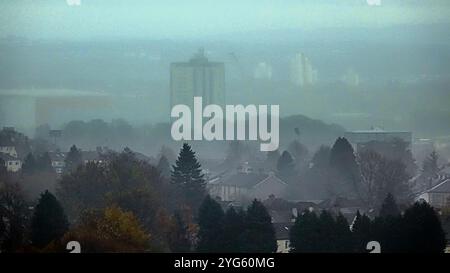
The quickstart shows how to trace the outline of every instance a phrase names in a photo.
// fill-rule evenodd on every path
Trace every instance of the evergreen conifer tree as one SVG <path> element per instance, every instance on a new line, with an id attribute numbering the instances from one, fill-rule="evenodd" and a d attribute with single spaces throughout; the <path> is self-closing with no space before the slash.
<path id="1" fill-rule="evenodd" d="M 47 191 L 45 191 L 41 196 L 36 207 L 32 218 L 31 227 L 31 236 L 32 244 L 38 247 L 43 247 L 52 241 L 61 238 L 68 229 L 69 224 L 67 218 L 61 205 L 54 195 Z"/>

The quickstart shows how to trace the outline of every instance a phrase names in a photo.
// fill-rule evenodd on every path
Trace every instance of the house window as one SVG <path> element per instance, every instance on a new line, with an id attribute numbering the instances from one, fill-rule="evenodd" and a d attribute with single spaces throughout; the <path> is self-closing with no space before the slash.
<path id="1" fill-rule="evenodd" d="M 285 242 L 285 247 L 286 249 L 289 248 L 289 242 L 287 239 Z"/>

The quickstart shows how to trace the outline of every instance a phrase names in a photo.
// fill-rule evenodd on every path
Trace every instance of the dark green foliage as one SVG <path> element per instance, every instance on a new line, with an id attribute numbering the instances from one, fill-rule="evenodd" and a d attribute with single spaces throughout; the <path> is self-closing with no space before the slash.
<path id="1" fill-rule="evenodd" d="M 52 165 L 50 156 L 48 152 L 45 152 L 41 155 L 36 157 L 31 153 L 28 154 L 24 160 L 24 162 L 22 166 L 22 173 L 26 175 L 36 175 L 36 173 L 43 172 L 54 172 Z"/>
<path id="2" fill-rule="evenodd" d="M 46 152 L 37 158 L 36 162 L 38 170 L 44 172 L 52 172 L 54 171 L 52 165 L 50 156 L 48 152 Z"/>
<path id="3" fill-rule="evenodd" d="M 189 206 L 196 212 L 199 207 L 206 193 L 204 176 L 202 173 L 201 166 L 196 157 L 195 153 L 187 143 L 184 143 L 174 166 L 173 167 L 171 179 L 173 184 L 177 187 L 183 202 Z"/>
<path id="4" fill-rule="evenodd" d="M 330 186 L 335 180 L 335 176 L 331 170 L 329 164 L 330 148 L 327 146 L 321 146 L 314 154 L 308 167 L 302 175 L 300 179 L 301 183 L 301 187 L 297 191 L 299 196 L 304 195 L 313 196 L 316 198 L 324 198 L 329 196 L 330 192 Z"/>
<path id="5" fill-rule="evenodd" d="M 336 178 L 335 177 L 336 183 L 331 190 L 336 194 L 351 197 L 356 197 L 360 195 L 360 191 L 359 184 L 360 184 L 359 169 L 357 164 L 355 155 L 353 149 L 351 145 L 345 137 L 339 137 L 335 142 L 331 150 L 330 155 L 329 163 L 335 174 Z"/>
<path id="6" fill-rule="evenodd" d="M 306 146 L 301 143 L 297 140 L 293 140 L 290 144 L 289 143 L 288 150 L 290 153 L 294 158 L 296 165 L 297 168 L 301 169 L 305 167 L 307 160 L 308 154 L 308 150 Z"/>
<path id="7" fill-rule="evenodd" d="M 353 237 L 347 220 L 340 212 L 336 217 L 335 221 L 333 233 L 334 233 L 334 251 L 340 253 L 349 253 L 353 251 Z"/>
<path id="8" fill-rule="evenodd" d="M 400 211 L 397 205 L 393 195 L 390 192 L 386 197 L 380 209 L 379 216 L 382 217 L 392 216 L 395 217 L 400 215 Z"/>
<path id="9" fill-rule="evenodd" d="M 330 212 L 323 210 L 318 218 L 314 212 L 305 211 L 297 218 L 295 223 L 290 232 L 291 246 L 291 252 L 312 253 L 322 252 L 327 253 L 335 252 L 346 253 L 352 252 L 352 235 L 346 218 L 340 213 L 335 219 Z"/>
<path id="10" fill-rule="evenodd" d="M 248 207 L 245 219 L 245 223 L 246 229 L 243 236 L 244 240 L 243 241 L 242 248 L 243 252 L 254 253 L 272 253 L 276 251 L 277 247 L 274 229 L 271 222 L 271 218 L 269 214 L 263 204 L 257 200 L 254 200 L 250 206 Z"/>
<path id="11" fill-rule="evenodd" d="M 22 172 L 25 174 L 30 175 L 34 173 L 36 171 L 37 167 L 37 163 L 35 158 L 32 153 L 29 153 L 25 158 L 23 163 L 22 166 Z"/>
<path id="12" fill-rule="evenodd" d="M 425 202 L 417 202 L 405 211 L 402 219 L 403 225 L 403 233 L 405 237 L 405 243 L 403 251 L 425 253 L 441 253 L 444 251 L 446 244 L 445 234 L 442 228 L 440 220 L 437 214 L 429 204 Z"/>
<path id="13" fill-rule="evenodd" d="M 221 237 L 223 234 L 223 228 L 224 214 L 222 209 L 220 205 L 208 195 L 204 200 L 199 208 L 198 221 L 199 226 L 198 239 L 197 251 L 201 252 L 212 253 L 223 252 L 223 246 Z"/>
<path id="14" fill-rule="evenodd" d="M 332 215 L 328 212 L 328 211 L 324 210 L 320 213 L 319 218 L 319 223 L 318 228 L 321 239 L 319 246 L 320 252 L 334 252 L 335 247 L 335 222 Z"/>
<path id="15" fill-rule="evenodd" d="M 47 191 L 45 191 L 41 196 L 35 208 L 31 224 L 31 238 L 32 244 L 38 247 L 44 247 L 52 241 L 61 238 L 68 229 L 69 223 L 62 207 L 54 195 Z"/>
<path id="16" fill-rule="evenodd" d="M 298 253 L 315 253 L 321 251 L 320 245 L 322 244 L 322 240 L 319 227 L 321 225 L 317 216 L 314 212 L 305 211 L 297 217 L 294 225 L 290 231 L 290 240 L 291 252 Z"/>
<path id="17" fill-rule="evenodd" d="M 174 222 L 169 242 L 169 246 L 171 251 L 177 253 L 185 253 L 191 251 L 191 242 L 189 236 L 188 226 L 181 215 L 177 210 L 174 214 L 173 219 Z"/>
<path id="18" fill-rule="evenodd" d="M 355 218 L 352 224 L 352 230 L 354 241 L 354 251 L 359 252 L 366 252 L 366 247 L 367 243 L 373 239 L 373 236 L 371 222 L 370 218 L 365 214 L 361 215 L 359 211 L 357 211 Z"/>
<path id="19" fill-rule="evenodd" d="M 0 182 L 6 182 L 8 175 L 7 168 L 5 164 L 5 162 L 1 157 L 0 159 Z"/>
<path id="20" fill-rule="evenodd" d="M 278 158 L 277 164 L 277 168 L 278 174 L 283 180 L 287 182 L 291 182 L 295 177 L 296 173 L 295 167 L 295 163 L 291 155 L 288 151 L 284 151 L 279 159 Z"/>
<path id="21" fill-rule="evenodd" d="M 405 240 L 409 240 L 404 235 L 404 230 L 402 218 L 400 215 L 395 216 L 389 215 L 385 217 L 378 217 L 373 220 L 371 224 L 372 239 L 378 241 L 381 246 L 381 251 L 384 253 L 391 253 L 408 252 L 404 246 Z"/>
<path id="22" fill-rule="evenodd" d="M 199 210 L 199 227 L 197 251 L 201 252 L 218 253 L 236 253 L 240 252 L 253 253 L 271 253 L 275 252 L 277 247 L 274 230 L 271 222 L 271 218 L 266 209 L 261 202 L 254 200 L 248 208 L 246 212 L 242 211 L 237 211 L 233 208 L 229 208 L 225 214 L 219 204 L 208 195 L 203 202 Z"/>
<path id="23" fill-rule="evenodd" d="M 13 184 L 2 182 L 0 182 L 0 228 L 2 232 L 0 234 L 0 252 L 14 252 L 19 250 L 24 245 L 25 241 L 26 228 L 28 224 L 29 214 L 28 208 L 22 191 L 18 184 Z"/>
<path id="24" fill-rule="evenodd" d="M 223 240 L 223 252 L 232 253 L 236 253 L 241 252 L 242 247 L 243 239 L 242 233 L 245 228 L 245 215 L 243 211 L 239 210 L 238 212 L 231 206 L 226 212 L 224 217 Z"/>
<path id="25" fill-rule="evenodd" d="M 322 169 L 328 168 L 330 163 L 330 158 L 331 148 L 327 146 L 323 146 L 323 144 L 315 153 L 311 161 L 313 165 L 313 168 L 317 168 Z"/>

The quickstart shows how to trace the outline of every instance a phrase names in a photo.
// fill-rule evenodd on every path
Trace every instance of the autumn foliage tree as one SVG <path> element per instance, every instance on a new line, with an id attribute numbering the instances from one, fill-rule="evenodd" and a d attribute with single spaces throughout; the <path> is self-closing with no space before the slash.
<path id="1" fill-rule="evenodd" d="M 70 241 L 77 241 L 80 243 L 82 252 L 91 252 L 95 253 L 110 252 L 140 252 L 157 251 L 157 249 L 153 249 L 150 243 L 150 235 L 146 232 L 138 220 L 133 213 L 127 212 L 116 206 L 112 206 L 99 211 L 93 211 L 85 212 L 78 224 L 63 237 L 63 246 Z"/>

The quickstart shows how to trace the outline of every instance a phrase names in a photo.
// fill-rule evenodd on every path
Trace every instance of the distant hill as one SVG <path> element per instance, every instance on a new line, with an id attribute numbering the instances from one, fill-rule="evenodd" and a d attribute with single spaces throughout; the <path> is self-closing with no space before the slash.
<path id="1" fill-rule="evenodd" d="M 335 124 L 328 124 L 320 120 L 310 118 L 303 115 L 294 115 L 280 119 L 280 141 L 281 145 L 288 145 L 292 140 L 297 139 L 302 143 L 309 147 L 313 146 L 314 147 L 322 145 L 332 145 L 336 138 L 343 135 L 345 130 L 342 126 Z"/>

